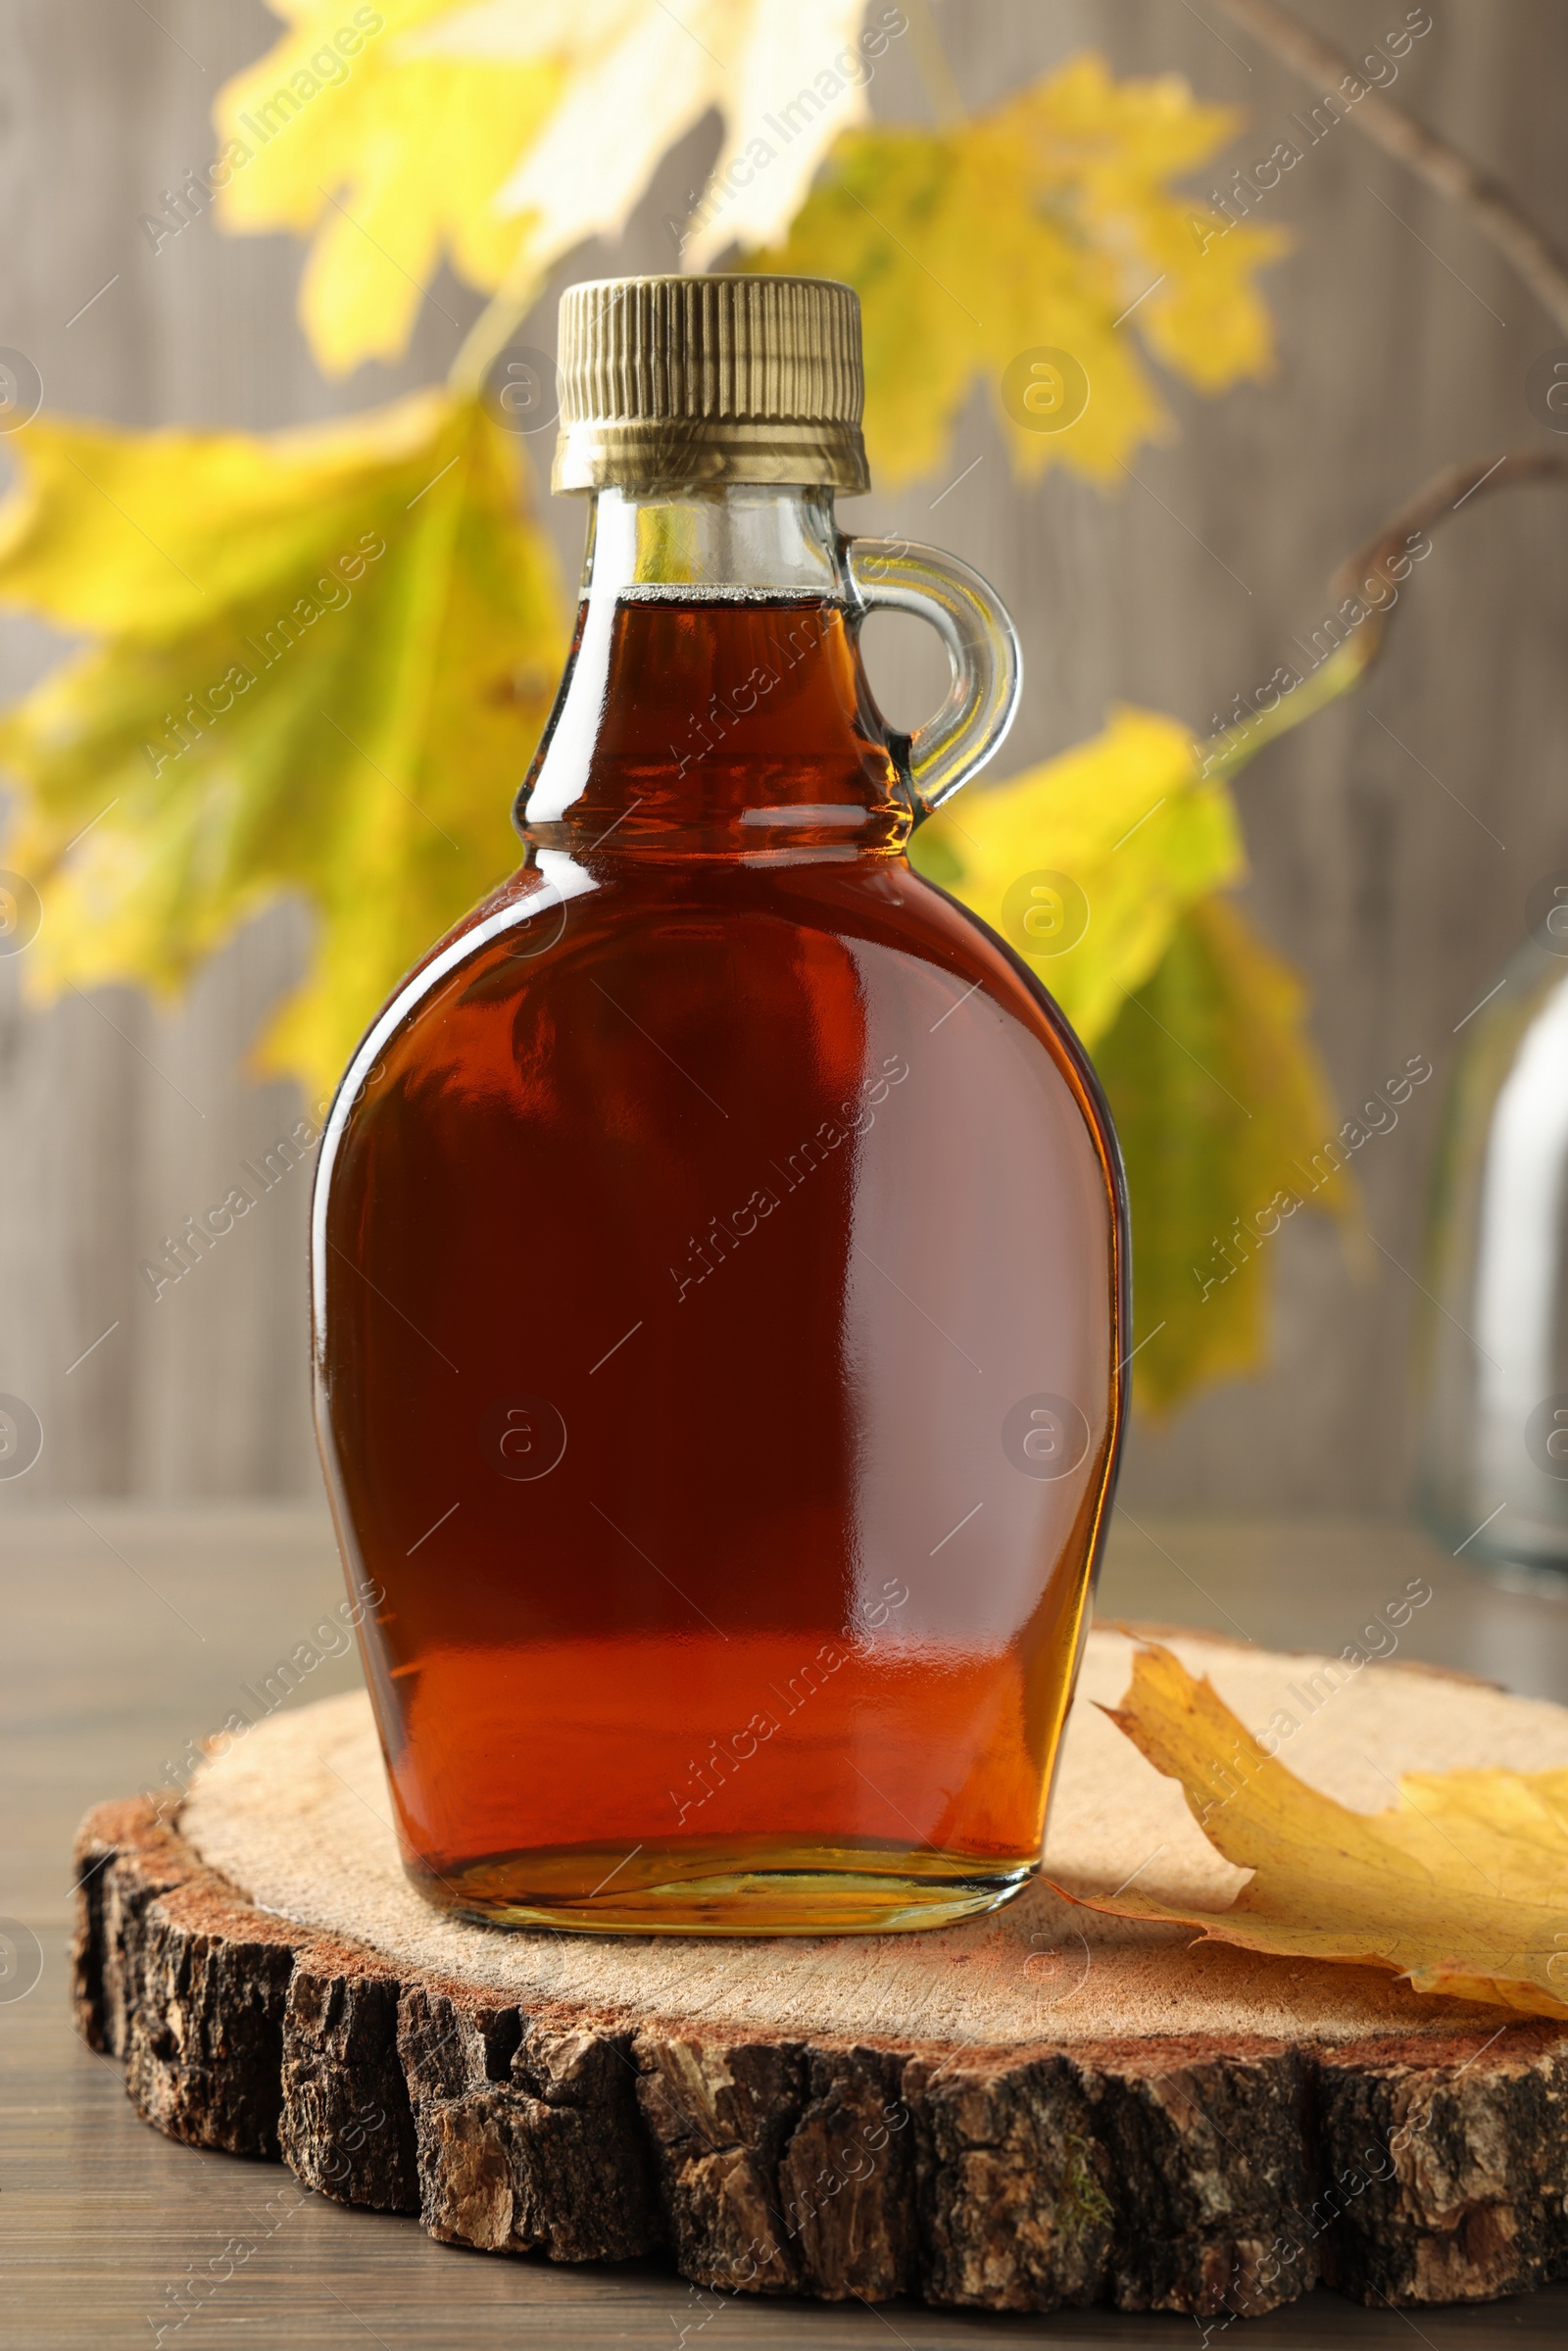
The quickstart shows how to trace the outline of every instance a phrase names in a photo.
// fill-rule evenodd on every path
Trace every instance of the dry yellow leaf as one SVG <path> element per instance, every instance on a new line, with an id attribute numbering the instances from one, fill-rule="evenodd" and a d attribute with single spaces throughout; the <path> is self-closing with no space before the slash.
<path id="1" fill-rule="evenodd" d="M 537 252 L 547 263 L 588 237 L 617 235 L 662 156 L 712 109 L 723 121 L 723 140 L 683 244 L 672 234 L 667 269 L 703 269 L 734 241 L 762 242 L 783 233 L 805 197 L 818 164 L 839 133 L 863 121 L 875 63 L 908 26 L 898 6 L 881 6 L 868 17 L 869 0 L 681 0 L 677 9 L 661 0 L 463 0 L 408 44 L 410 55 L 514 62 L 555 54 L 565 71 L 560 105 L 498 194 L 501 213 L 528 216 Z"/>
<path id="2" fill-rule="evenodd" d="M 1257 1372 L 1267 1360 L 1274 1233 L 1303 1203 L 1344 1219 L 1354 1202 L 1347 1175 L 1313 1172 L 1313 1157 L 1341 1129 L 1330 1089 L 1306 1028 L 1306 990 L 1222 893 L 1246 877 L 1245 852 L 1227 774 L 1244 763 L 1250 744 L 1199 744 L 1176 719 L 1126 707 L 1112 712 L 1102 733 L 1007 781 L 945 808 L 913 836 L 910 857 L 919 870 L 959 897 L 1027 959 L 1092 1053 L 1118 1129 L 1133 1201 L 1135 1396 L 1141 1408 L 1165 1414 L 1206 1382 Z"/>
<path id="3" fill-rule="evenodd" d="M 412 55 L 408 42 L 433 21 L 452 12 L 452 0 L 387 0 L 357 9 L 351 0 L 270 0 L 290 26 L 266 55 L 223 86 L 213 110 L 220 146 L 212 180 L 220 225 L 240 233 L 283 230 L 316 237 L 300 290 L 300 314 L 318 364 L 330 374 L 347 374 L 367 359 L 393 360 L 404 351 L 424 292 L 444 258 L 470 283 L 488 292 L 499 286 L 517 257 L 525 226 L 496 210 L 495 193 L 549 117 L 564 81 L 564 62 L 551 51 L 518 61 Z"/>
<path id="4" fill-rule="evenodd" d="M 1123 465 L 1143 440 L 1167 437 L 1172 427 L 1139 345 L 1206 393 L 1272 371 L 1272 323 L 1253 283 L 1258 269 L 1288 247 L 1281 229 L 1241 221 L 1221 239 L 1202 230 L 1206 214 L 1169 183 L 1208 159 L 1240 126 L 1235 110 L 1200 103 L 1180 75 L 1117 81 L 1100 56 L 1085 53 L 970 122 L 931 132 L 879 123 L 846 133 L 781 247 L 752 258 L 758 268 L 847 278 L 861 295 L 867 395 L 865 432 L 873 473 L 883 484 L 930 474 L 947 460 L 953 425 L 977 380 L 992 390 L 1017 471 L 1028 477 L 1060 463 L 1099 482 L 1121 484 Z"/>
<path id="5" fill-rule="evenodd" d="M 915 866 L 958 895 L 1031 963 L 1091 1049 L 1160 962 L 1182 909 L 1213 890 L 1244 880 L 1247 861 L 1229 784 L 1203 774 L 1199 747 L 1182 723 L 1161 713 L 1122 706 L 1112 711 L 1102 734 L 939 812 L 915 834 L 910 853 Z"/>
<path id="6" fill-rule="evenodd" d="M 25 961 L 29 990 L 45 1002 L 67 986 L 139 983 L 167 997 L 266 904 L 298 893 L 318 919 L 307 977 L 271 1019 L 259 1059 L 318 1091 L 334 1082 L 358 1035 L 401 974 L 521 857 L 509 810 L 543 722 L 564 651 L 566 615 L 551 548 L 526 509 L 519 450 L 476 406 L 426 390 L 376 413 L 273 436 L 179 431 L 143 435 L 54 418 L 34 422 L 21 442 L 22 478 L 0 514 L 0 604 L 28 610 L 89 641 L 0 718 L 0 757 L 19 786 L 5 858 L 41 891 L 45 920 Z"/>
<path id="7" fill-rule="evenodd" d="M 1158 1771 L 1181 1782 L 1193 1816 L 1225 1859 L 1255 1874 L 1225 1912 L 1176 1909 L 1135 1895 L 1080 1897 L 1100 1910 L 1200 1927 L 1208 1937 L 1264 1953 L 1380 1966 L 1400 1975 L 1419 1991 L 1486 2001 L 1534 2015 L 1568 2018 L 1568 1769 L 1526 1775 L 1495 1768 L 1404 1776 L 1398 1805 L 1368 1816 L 1306 1786 L 1266 1750 L 1204 1680 L 1196 1680 L 1169 1650 L 1152 1643 L 1135 1655 L 1132 1683 L 1119 1708 L 1105 1710 Z"/>
<path id="8" fill-rule="evenodd" d="M 555 263 L 591 236 L 617 236 L 664 154 L 713 108 L 722 116 L 725 137 L 684 248 L 672 232 L 664 268 L 702 267 L 728 243 L 782 235 L 830 142 L 866 116 L 865 84 L 904 21 L 895 7 L 865 20 L 868 0 L 269 0 L 289 27 L 266 55 L 219 93 L 214 120 L 221 145 L 210 179 L 225 228 L 314 235 L 299 307 L 317 360 L 329 374 L 346 374 L 368 359 L 393 360 L 404 351 L 423 295 L 443 260 L 482 291 L 538 289 Z"/>
<path id="9" fill-rule="evenodd" d="M 1309 1034 L 1307 989 L 1231 898 L 1213 894 L 1180 911 L 1156 970 L 1128 993 L 1119 1014 L 1092 1049 L 1121 1143 L 1133 1206 L 1135 1396 L 1141 1410 L 1168 1414 L 1206 1383 L 1259 1373 L 1269 1360 L 1277 1236 L 1302 1206 L 1337 1218 L 1347 1239 L 1358 1197 L 1344 1148 L 1331 1148 L 1343 1131 L 1326 1073 Z"/>

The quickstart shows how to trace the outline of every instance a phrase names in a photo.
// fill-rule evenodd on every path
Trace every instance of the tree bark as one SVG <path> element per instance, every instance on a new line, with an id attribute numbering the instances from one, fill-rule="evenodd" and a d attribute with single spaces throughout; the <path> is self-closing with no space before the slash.
<path id="1" fill-rule="evenodd" d="M 933 2014 L 988 2016 L 987 1966 L 1010 1934 L 1071 1996 L 1041 2008 L 1037 2030 L 992 2040 L 922 2028 L 908 2004 L 891 2029 L 833 2032 L 792 2022 L 752 1943 L 664 1942 L 658 1998 L 629 1996 L 649 1959 L 616 1938 L 568 1938 L 574 1980 L 508 1991 L 531 1939 L 458 1927 L 477 1959 L 438 1965 L 334 1924 L 301 1923 L 252 1899 L 146 1798 L 98 1807 L 80 1832 L 76 2003 L 90 2044 L 123 2059 L 128 2095 L 144 2118 L 177 2140 L 288 2164 L 302 2182 L 342 2202 L 414 2214 L 443 2241 L 573 2263 L 664 2254 L 686 2278 L 714 2289 L 1024 2312 L 1097 2303 L 1223 2319 L 1263 2313 L 1324 2279 L 1352 2296 L 1414 2305 L 1512 2294 L 1568 2273 L 1568 2027 L 1407 1993 L 1370 1970 L 1296 1965 L 1186 1942 L 1184 1935 L 1056 1906 L 1051 1953 L 1008 1913 L 935 1935 L 809 1945 L 810 1977 L 831 2014 L 835 1984 L 915 1982 Z M 253 1732 L 246 1778 L 212 1769 L 233 1821 L 270 1786 L 281 1809 L 313 1739 L 371 1736 L 359 1696 L 291 1712 Z M 1555 1711 L 1457 1681 L 1386 1669 L 1379 1690 L 1355 1693 L 1357 1745 L 1375 1707 L 1428 1705 L 1450 1740 L 1518 1707 L 1532 1739 Z M 1083 1785 L 1093 1742 L 1068 1763 L 1050 1852 L 1105 1790 Z M 1058 1969 L 1078 1928 L 1098 1938 L 1079 1978 Z M 217 1794 L 184 1811 L 213 1839 Z M 357 1899 L 323 1845 L 338 1909 Z M 1297 2020 L 1285 2031 L 1234 2029 L 1247 2015 Z M 1193 2030 L 1218 1997 L 1231 2026 Z M 1129 1984 L 1146 2024 L 1127 2030 Z M 914 1944 L 915 1976 L 896 1973 Z"/>

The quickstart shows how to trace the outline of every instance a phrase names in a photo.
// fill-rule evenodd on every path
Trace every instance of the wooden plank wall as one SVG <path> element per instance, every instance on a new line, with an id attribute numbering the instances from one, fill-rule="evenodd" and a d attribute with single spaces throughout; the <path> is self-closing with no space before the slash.
<path id="1" fill-rule="evenodd" d="M 1283 353 L 1277 381 L 1207 402 L 1170 387 L 1180 437 L 1137 459 L 1138 480 L 1110 499 L 1064 478 L 1017 494 L 984 398 L 967 410 L 940 481 L 850 510 L 851 526 L 939 537 L 991 574 L 1022 621 L 1030 681 L 1008 766 L 1082 737 L 1118 699 L 1175 711 L 1198 726 L 1289 656 L 1292 635 L 1319 619 L 1328 570 L 1439 463 L 1543 437 L 1524 406 L 1526 367 L 1559 338 L 1468 224 L 1344 125 L 1302 159 L 1274 199 L 1298 245 L 1271 279 Z M 116 990 L 26 1009 L 17 958 L 0 958 L 0 1389 L 26 1396 L 45 1423 L 45 1453 L 27 1479 L 0 1492 L 7 1509 L 61 1495 L 311 1495 L 318 1490 L 307 1409 L 304 1276 L 306 1174 L 291 1174 L 199 1270 L 154 1304 L 135 1268 L 186 1212 L 213 1201 L 300 1113 L 289 1088 L 248 1084 L 238 1063 L 265 1007 L 296 971 L 308 932 L 301 909 L 281 906 L 231 944 L 177 1008 Z M 1568 505 L 1522 493 L 1461 517 L 1425 568 L 1371 694 L 1265 756 L 1242 786 L 1257 914 L 1310 977 L 1321 1043 L 1346 1108 L 1413 1053 L 1447 1070 L 1458 1023 L 1519 935 L 1530 882 L 1568 859 L 1568 690 L 1559 657 L 1568 611 Z M 251 0 L 16 0 L 0 20 L 0 201 L 13 229 L 0 260 L 0 339 L 35 359 L 52 408 L 138 424 L 215 421 L 264 428 L 373 402 L 443 371 L 454 328 L 427 307 L 408 365 L 326 387 L 290 317 L 301 250 L 289 239 L 223 240 L 202 224 L 153 254 L 135 220 L 210 146 L 206 112 L 223 75 L 262 52 L 274 21 Z M 1407 1361 L 1424 1179 L 1441 1088 L 1435 1081 L 1360 1161 L 1376 1275 L 1352 1279 L 1330 1233 L 1302 1216 L 1279 1240 L 1278 1362 L 1264 1380 L 1224 1388 L 1132 1448 L 1128 1502 L 1322 1510 L 1398 1506 L 1408 1479 Z M 1178 0 L 943 0 L 938 13 L 964 99 L 977 108 L 1090 42 L 1122 73 L 1174 69 L 1251 118 L 1232 159 L 1266 155 L 1307 94 L 1216 12 Z M 1407 58 L 1397 93 L 1508 178 L 1568 241 L 1560 122 L 1568 90 L 1568 14 L 1549 0 L 1431 0 L 1435 27 Z M 570 273 L 671 266 L 663 220 L 713 151 L 710 124 L 671 159 L 622 247 L 585 255 Z M 923 649 L 881 622 L 871 654 L 895 714 L 913 716 L 931 673 Z M 1403 20 L 1396 0 L 1296 0 L 1319 28 L 1351 43 Z M 11 618 L 0 628 L 0 690 L 22 688 L 51 656 L 45 632 Z M 878 104 L 924 111 L 906 42 L 881 71 Z M 581 515 L 569 507 L 555 519 L 571 567 Z M 474 299 L 446 279 L 441 303 L 466 321 Z M 942 483 L 983 460 L 933 514 Z"/>

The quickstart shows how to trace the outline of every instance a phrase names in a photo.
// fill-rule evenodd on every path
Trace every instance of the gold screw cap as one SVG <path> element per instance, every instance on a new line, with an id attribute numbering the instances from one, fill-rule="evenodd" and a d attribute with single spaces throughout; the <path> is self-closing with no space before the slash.
<path id="1" fill-rule="evenodd" d="M 556 491 L 587 491 L 611 484 L 648 488 L 731 483 L 795 483 L 854 494 L 870 487 L 859 423 L 863 406 L 859 304 L 854 289 L 836 281 L 801 277 L 736 274 L 625 277 L 579 283 L 565 290 L 560 304 L 559 362 L 562 415 L 551 483 Z"/>

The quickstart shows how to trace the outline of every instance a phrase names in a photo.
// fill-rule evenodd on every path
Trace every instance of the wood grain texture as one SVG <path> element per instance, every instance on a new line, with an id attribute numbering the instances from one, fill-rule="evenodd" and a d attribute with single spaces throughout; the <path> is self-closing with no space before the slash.
<path id="1" fill-rule="evenodd" d="M 1425 1159 L 1454 1033 L 1518 936 L 1530 882 L 1568 858 L 1557 782 L 1568 741 L 1558 652 L 1568 620 L 1568 530 L 1544 495 L 1460 516 L 1409 598 L 1387 668 L 1365 699 L 1270 752 L 1242 787 L 1258 914 L 1312 981 L 1319 1033 L 1347 1110 L 1412 1053 L 1431 1055 L 1440 1074 L 1357 1164 L 1382 1257 L 1374 1282 L 1352 1281 L 1328 1231 L 1301 1217 L 1282 1237 L 1278 1369 L 1204 1398 L 1163 1437 L 1134 1436 L 1125 1494 L 1173 1507 L 1392 1507 L 1405 1489 L 1405 1378 Z M 1344 124 L 1284 178 L 1269 215 L 1296 230 L 1298 250 L 1268 280 L 1282 337 L 1276 381 L 1207 402 L 1166 385 L 1180 438 L 1141 453 L 1116 496 L 1060 478 L 1020 496 L 983 395 L 965 413 L 943 479 L 846 507 L 849 527 L 937 535 L 992 576 L 1021 620 L 1029 679 L 1009 768 L 1091 732 L 1114 699 L 1173 710 L 1198 726 L 1291 657 L 1291 637 L 1317 624 L 1330 568 L 1440 462 L 1541 435 L 1523 398 L 1526 367 L 1558 337 L 1470 228 Z M 8 1323 L 0 1384 L 31 1400 L 47 1432 L 34 1494 L 306 1495 L 317 1489 L 306 1396 L 303 1170 L 194 1275 L 155 1305 L 135 1276 L 138 1260 L 299 1115 L 288 1089 L 247 1085 L 238 1062 L 266 1007 L 295 976 L 308 934 L 298 908 L 277 907 L 220 955 L 180 1011 L 159 1011 L 122 990 L 26 1011 L 16 960 L 0 957 L 0 1283 Z M 153 254 L 135 219 L 211 146 L 206 111 L 222 76 L 260 54 L 277 26 L 260 0 L 15 0 L 0 22 L 0 189 L 21 231 L 7 243 L 6 337 L 39 365 L 51 408 L 141 424 L 211 421 L 269 427 L 374 402 L 441 372 L 474 300 L 444 276 L 406 364 L 324 385 L 289 317 L 301 251 L 289 238 L 221 239 L 204 222 Z M 1304 90 L 1240 33 L 1177 0 L 944 0 L 937 12 L 964 98 L 979 108 L 1088 43 L 1125 73 L 1174 70 L 1248 115 L 1227 165 L 1269 153 Z M 1545 0 L 1447 0 L 1393 90 L 1510 180 L 1560 241 L 1568 229 L 1559 149 L 1568 16 Z M 669 266 L 664 220 L 713 150 L 711 123 L 688 139 L 620 247 L 586 249 L 572 273 Z M 875 623 L 871 656 L 896 718 L 907 723 L 932 686 L 917 633 Z M 925 108 L 906 42 L 893 43 L 871 91 L 875 108 L 919 119 Z M 0 687 L 23 685 L 50 651 L 44 632 L 9 617 L 0 631 Z M 1304 18 L 1352 47 L 1383 26 L 1359 0 L 1296 0 Z M 552 523 L 574 568 L 581 514 L 558 501 Z"/>
<path id="2" fill-rule="evenodd" d="M 1068 1906 L 1041 1884 L 1000 1913 L 935 1934 L 821 1942 L 499 1935 L 429 1910 L 403 1881 L 385 1813 L 367 1701 L 353 1694 L 264 1721 L 202 1776 L 181 1807 L 137 1799 L 89 1814 L 78 1844 L 77 2011 L 88 2043 L 122 2059 L 136 2111 L 173 2137 L 286 2163 L 305 2183 L 342 2202 L 414 2212 L 439 2240 L 575 2263 L 661 2253 L 697 2285 L 733 2292 L 878 2300 L 912 2294 L 944 2307 L 1032 2312 L 1096 2304 L 1222 2318 L 1262 2314 L 1326 2279 L 1368 2301 L 1433 2305 L 1511 2294 L 1568 2272 L 1568 2028 L 1414 1995 L 1378 1971 L 1272 1961 Z M 1568 1756 L 1568 1713 L 1450 1677 L 1372 1667 L 1303 1730 L 1291 1761 L 1316 1784 L 1361 1801 L 1387 1769 Z M 1048 1844 L 1047 1871 L 1066 1884 L 1117 1884 L 1134 1848 L 1160 1898 L 1209 1898 L 1237 1875 L 1209 1849 L 1173 1789 L 1086 1703 L 1077 1710 Z M 1180 1645 L 1248 1713 L 1320 1662 L 1186 1638 Z M 1086 1668 L 1090 1692 L 1124 1680 L 1129 1642 L 1097 1633 Z"/>

